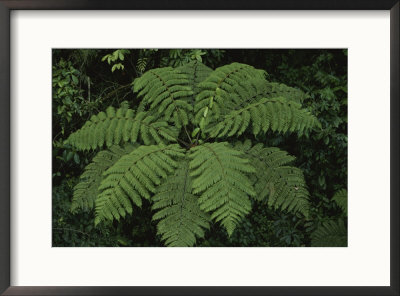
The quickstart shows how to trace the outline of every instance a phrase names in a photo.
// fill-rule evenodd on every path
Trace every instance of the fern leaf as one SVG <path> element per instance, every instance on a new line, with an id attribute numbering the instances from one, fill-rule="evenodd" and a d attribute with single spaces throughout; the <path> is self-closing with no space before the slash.
<path id="1" fill-rule="evenodd" d="M 131 152 L 137 146 L 129 144 L 122 148 L 118 146 L 113 146 L 108 150 L 101 151 L 95 156 L 90 164 L 86 166 L 84 171 L 80 178 L 80 181 L 74 188 L 73 196 L 71 206 L 71 212 L 76 213 L 79 208 L 86 211 L 92 209 L 98 194 L 99 194 L 98 188 L 103 177 L 102 174 L 124 155 Z"/>
<path id="2" fill-rule="evenodd" d="M 200 209 L 196 196 L 192 194 L 192 179 L 189 175 L 189 163 L 183 160 L 174 174 L 169 176 L 157 189 L 156 193 L 152 199 L 154 201 L 153 210 L 157 210 L 153 217 L 153 220 L 159 220 L 157 227 L 158 231 L 167 246 L 182 247 L 193 246 L 196 241 L 196 237 L 204 237 L 204 229 L 209 229 L 209 216 Z"/>
<path id="3" fill-rule="evenodd" d="M 186 75 L 189 81 L 189 84 L 193 91 L 193 93 L 191 97 L 191 105 L 194 106 L 196 96 L 200 93 L 201 89 L 198 85 L 200 83 L 204 81 L 209 75 L 213 70 L 205 65 L 199 61 L 195 60 L 183 66 L 177 68 L 177 70 Z"/>
<path id="4" fill-rule="evenodd" d="M 99 187 L 100 193 L 96 201 L 96 210 L 95 225 L 104 220 L 118 220 L 128 214 L 132 214 L 132 203 L 139 207 L 142 205 L 142 198 L 150 199 L 152 193 L 156 192 L 156 186 L 161 185 L 161 179 L 165 178 L 177 168 L 177 163 L 174 158 L 184 157 L 183 149 L 179 148 L 179 144 L 165 146 L 161 145 L 141 146 L 130 153 L 122 157 L 104 173 L 104 177 Z"/>
<path id="5" fill-rule="evenodd" d="M 179 128 L 188 124 L 188 113 L 192 111 L 192 106 L 189 99 L 193 92 L 189 84 L 190 82 L 186 74 L 170 67 L 152 69 L 139 78 L 135 79 L 133 86 L 134 92 L 137 92 L 139 97 L 142 97 L 142 105 L 148 107 L 149 111 L 155 110 L 159 116 L 163 116 L 164 120 L 170 122 L 174 122 L 175 126 Z"/>
<path id="6" fill-rule="evenodd" d="M 246 174 L 254 172 L 254 168 L 250 165 L 248 160 L 243 157 L 243 153 L 232 148 L 226 143 L 208 143 L 191 148 L 190 161 L 191 176 L 195 177 L 192 184 L 194 194 L 202 193 L 199 199 L 200 209 L 206 212 L 211 212 L 211 218 L 223 225 L 230 236 L 232 234 L 236 226 L 243 216 L 249 213 L 251 209 L 251 203 L 248 196 L 255 196 L 254 189 Z"/>
<path id="7" fill-rule="evenodd" d="M 347 247 L 347 228 L 343 220 L 341 219 L 336 221 L 334 220 L 330 220 L 324 223 L 313 232 L 311 236 L 311 246 L 316 247 Z"/>
<path id="8" fill-rule="evenodd" d="M 113 145 L 118 145 L 122 142 L 129 142 L 134 143 L 138 141 L 139 137 L 147 145 L 157 143 L 157 144 L 176 141 L 178 131 L 173 127 L 169 126 L 167 122 L 158 120 L 154 117 L 149 115 L 145 112 L 139 112 L 135 117 L 133 109 L 122 108 L 116 109 L 110 106 L 105 112 L 101 112 L 97 115 L 93 115 L 89 121 L 87 121 L 81 129 L 71 134 L 66 142 L 71 145 L 80 150 L 87 150 L 99 148 L 105 146 L 110 147 Z"/>
<path id="9" fill-rule="evenodd" d="M 215 137 L 219 138 L 224 137 L 238 136 L 248 129 L 251 129 L 254 135 L 261 133 L 265 133 L 269 130 L 281 133 L 292 132 L 297 131 L 300 136 L 307 130 L 319 125 L 318 121 L 311 113 L 306 110 L 302 109 L 300 104 L 281 98 L 262 98 L 260 101 L 246 106 L 238 110 L 231 111 L 228 115 L 225 115 L 222 120 L 215 125 L 208 128 L 207 131 L 211 137 Z"/>
<path id="10" fill-rule="evenodd" d="M 346 216 L 348 215 L 348 202 L 347 191 L 346 189 L 342 189 L 335 193 L 332 199 L 336 202 Z"/>
<path id="11" fill-rule="evenodd" d="M 226 114 L 233 110 L 238 110 L 250 104 L 257 103 L 260 99 L 265 98 L 270 98 L 270 99 L 282 97 L 288 101 L 292 101 L 296 103 L 300 104 L 308 97 L 305 93 L 298 89 L 293 88 L 286 85 L 268 81 L 264 79 L 252 79 L 247 81 L 244 81 L 234 87 L 235 96 L 230 96 L 231 100 L 224 103 L 224 109 L 228 110 L 223 114 Z"/>
<path id="12" fill-rule="evenodd" d="M 195 122 L 199 123 L 204 113 L 205 108 L 209 106 L 211 97 L 213 101 L 212 108 L 210 108 L 210 115 L 207 120 L 210 121 L 218 117 L 219 117 L 221 108 L 228 102 L 236 99 L 232 99 L 238 91 L 238 85 L 241 85 L 245 81 L 253 79 L 264 79 L 265 73 L 263 70 L 257 70 L 250 66 L 245 64 L 233 63 L 232 64 L 223 66 L 214 71 L 202 82 L 198 85 L 201 91 L 197 96 L 194 110 L 195 114 Z M 246 92 L 246 87 L 241 91 Z"/>
<path id="13" fill-rule="evenodd" d="M 256 172 L 253 176 L 252 180 L 254 184 L 254 188 L 256 193 L 256 199 L 260 201 L 266 201 L 269 207 L 276 209 L 286 210 L 294 213 L 299 212 L 308 218 L 309 212 L 309 194 L 307 189 L 302 171 L 295 167 L 287 165 L 296 159 L 286 152 L 274 147 L 265 147 L 260 143 L 252 146 L 250 140 L 243 143 L 240 142 L 236 143 L 235 148 L 244 152 L 247 158 L 250 159 L 252 165 L 256 168 Z"/>

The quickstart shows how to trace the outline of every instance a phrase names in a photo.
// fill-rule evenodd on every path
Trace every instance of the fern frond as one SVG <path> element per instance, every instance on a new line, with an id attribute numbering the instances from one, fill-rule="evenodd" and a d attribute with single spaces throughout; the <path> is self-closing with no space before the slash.
<path id="1" fill-rule="evenodd" d="M 159 220 L 157 227 L 158 232 L 161 236 L 167 246 L 182 247 L 193 246 L 196 241 L 196 237 L 204 237 L 204 229 L 209 229 L 209 215 L 202 211 L 199 206 L 197 197 L 192 194 L 192 179 L 189 174 L 189 165 L 188 161 L 182 161 L 174 174 L 169 176 L 157 189 L 156 193 L 152 199 L 154 202 L 152 209 L 157 211 L 153 216 L 153 220 Z"/>
<path id="2" fill-rule="evenodd" d="M 336 202 L 346 216 L 348 215 L 348 196 L 347 191 L 346 189 L 342 189 L 335 193 L 332 199 L 333 200 Z"/>
<path id="3" fill-rule="evenodd" d="M 193 93 L 187 75 L 177 70 L 170 67 L 149 70 L 144 75 L 139 78 L 135 79 L 133 86 L 133 90 L 138 93 L 138 97 L 142 97 L 142 105 L 147 107 L 151 111 L 155 111 L 159 116 L 163 116 L 164 120 L 170 122 L 174 122 L 175 126 L 179 128 L 189 123 L 189 117 L 188 113 L 192 112 L 193 107 L 190 102 L 190 97 Z"/>
<path id="4" fill-rule="evenodd" d="M 295 157 L 288 155 L 286 152 L 274 147 L 264 147 L 262 143 L 252 146 L 250 141 L 245 141 L 244 143 L 238 142 L 234 147 L 239 150 L 244 152 L 247 157 L 255 168 L 256 172 L 253 176 L 254 187 L 256 194 L 256 199 L 260 201 L 266 201 L 269 207 L 276 209 L 286 210 L 294 213 L 299 212 L 308 218 L 309 212 L 309 195 L 302 171 L 295 167 L 287 165 L 294 161 Z"/>
<path id="5" fill-rule="evenodd" d="M 213 70 L 202 63 L 199 61 L 195 60 L 178 68 L 177 69 L 177 70 L 186 75 L 189 81 L 189 85 L 193 91 L 193 93 L 190 97 L 190 102 L 193 107 L 194 107 L 195 101 L 196 96 L 200 93 L 201 89 L 198 85 L 200 83 L 204 81 L 209 75 Z"/>
<path id="6" fill-rule="evenodd" d="M 339 219 L 340 220 L 330 220 L 324 223 L 313 232 L 311 236 L 311 246 L 316 247 L 347 247 L 347 228 L 343 220 Z"/>
<path id="7" fill-rule="evenodd" d="M 179 158 L 184 156 L 183 150 L 177 144 L 165 146 L 161 145 L 141 146 L 130 153 L 122 157 L 104 173 L 104 177 L 99 187 L 100 194 L 96 200 L 96 212 L 95 225 L 106 219 L 111 220 L 115 219 L 118 220 L 128 214 L 132 214 L 132 203 L 139 207 L 142 205 L 142 198 L 150 199 L 152 193 L 156 192 L 156 186 L 160 184 L 162 179 L 167 177 L 178 166 L 174 158 Z"/>
<path id="8" fill-rule="evenodd" d="M 270 82 L 264 79 L 252 79 L 241 83 L 233 89 L 237 95 L 235 96 L 231 96 L 233 102 L 228 102 L 224 104 L 227 111 L 238 110 L 246 106 L 257 102 L 263 98 L 277 98 L 282 97 L 288 101 L 292 101 L 296 103 L 302 103 L 307 96 L 305 93 L 298 89 L 287 86 L 287 85 L 274 82 Z M 239 91 L 245 88 L 245 92 Z M 234 99 L 239 99 L 235 102 Z"/>
<path id="9" fill-rule="evenodd" d="M 79 208 L 86 211 L 92 209 L 94 206 L 95 201 L 99 192 L 98 188 L 103 177 L 102 174 L 124 155 L 131 152 L 134 148 L 138 147 L 134 145 L 128 144 L 125 147 L 113 146 L 108 150 L 101 151 L 95 156 L 90 164 L 86 166 L 83 173 L 80 177 L 80 181 L 74 188 L 73 196 L 71 206 L 71 212 L 76 213 Z"/>
<path id="10" fill-rule="evenodd" d="M 202 193 L 199 199 L 200 209 L 206 212 L 211 212 L 211 218 L 223 225 L 230 236 L 232 233 L 240 219 L 251 211 L 251 203 L 248 197 L 256 195 L 252 185 L 246 174 L 254 172 L 254 168 L 250 165 L 248 160 L 244 157 L 243 153 L 230 147 L 227 143 L 205 143 L 191 149 L 190 162 L 191 176 L 195 177 L 192 184 L 194 194 Z"/>
<path id="11" fill-rule="evenodd" d="M 117 145 L 123 142 L 129 142 L 134 143 L 138 141 L 139 136 L 146 145 L 157 143 L 158 144 L 168 141 L 172 142 L 176 141 L 178 131 L 173 127 L 169 126 L 166 121 L 160 121 L 144 112 L 140 112 L 135 116 L 133 109 L 122 108 L 116 109 L 110 106 L 106 111 L 92 116 L 90 120 L 86 122 L 81 129 L 71 134 L 65 142 L 80 150 L 86 150 L 95 149 L 99 147 Z"/>
<path id="12" fill-rule="evenodd" d="M 251 127 L 252 133 L 257 136 L 260 133 L 265 133 L 269 130 L 282 133 L 297 131 L 299 135 L 310 129 L 319 125 L 318 120 L 307 110 L 301 109 L 301 105 L 292 101 L 288 101 L 283 98 L 261 98 L 258 102 L 250 104 L 238 110 L 231 111 L 229 114 L 224 116 L 222 120 L 215 125 L 208 128 L 207 131 L 211 137 L 223 137 L 238 136 Z"/>
<path id="13" fill-rule="evenodd" d="M 218 117 L 221 113 L 221 109 L 224 108 L 224 104 L 233 100 L 232 96 L 235 96 L 238 91 L 247 92 L 247 84 L 243 83 L 243 82 L 254 79 L 264 79 L 265 71 L 256 69 L 253 67 L 245 64 L 233 63 L 232 64 L 220 67 L 214 71 L 202 82 L 198 85 L 201 91 L 197 96 L 194 110 L 195 114 L 195 122 L 199 123 L 203 115 L 206 108 L 210 106 L 210 102 L 212 101 L 210 111 L 207 120 L 210 121 Z M 238 84 L 243 86 L 243 90 L 239 90 Z"/>

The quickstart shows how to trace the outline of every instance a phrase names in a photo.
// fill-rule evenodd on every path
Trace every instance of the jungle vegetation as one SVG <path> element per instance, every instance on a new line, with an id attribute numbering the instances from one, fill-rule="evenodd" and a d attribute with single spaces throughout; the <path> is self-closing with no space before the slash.
<path id="1" fill-rule="evenodd" d="M 347 50 L 222 50 L 212 49 L 72 50 L 55 49 L 53 56 L 53 246 L 326 246 L 347 246 Z"/>

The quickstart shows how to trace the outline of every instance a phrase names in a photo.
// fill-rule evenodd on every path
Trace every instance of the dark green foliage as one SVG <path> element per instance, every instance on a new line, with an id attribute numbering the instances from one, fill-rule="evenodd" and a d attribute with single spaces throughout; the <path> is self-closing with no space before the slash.
<path id="1" fill-rule="evenodd" d="M 340 220 L 334 221 L 335 220 L 328 221 L 322 224 L 312 235 L 311 246 L 316 247 L 347 247 L 347 229 L 342 219 L 338 219 Z"/>
<path id="2" fill-rule="evenodd" d="M 342 189 L 335 193 L 335 194 L 332 199 L 332 200 L 336 202 L 346 216 L 348 215 L 348 207 L 347 194 L 347 190 L 343 189 Z"/>

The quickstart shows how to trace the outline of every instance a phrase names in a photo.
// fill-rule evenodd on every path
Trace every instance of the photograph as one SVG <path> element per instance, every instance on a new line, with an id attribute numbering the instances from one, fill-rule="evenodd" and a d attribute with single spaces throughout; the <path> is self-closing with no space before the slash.
<path id="1" fill-rule="evenodd" d="M 208 48 L 52 48 L 52 247 L 348 247 L 348 52 L 347 48 L 256 48 L 252 49 Z"/>

